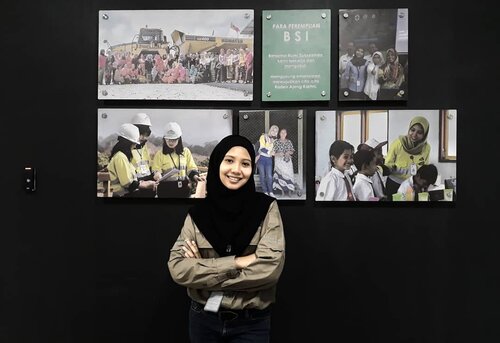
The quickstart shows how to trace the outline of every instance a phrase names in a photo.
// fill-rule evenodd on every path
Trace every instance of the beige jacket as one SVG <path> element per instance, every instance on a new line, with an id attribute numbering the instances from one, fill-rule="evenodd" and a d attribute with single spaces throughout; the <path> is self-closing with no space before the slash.
<path id="1" fill-rule="evenodd" d="M 188 214 L 179 236 L 171 250 L 168 265 L 171 276 L 176 283 L 186 287 L 190 298 L 202 304 L 206 303 L 211 291 L 224 291 L 224 296 L 221 304 L 221 308 L 234 309 L 244 309 L 249 308 L 264 309 L 275 301 L 276 285 L 283 269 L 285 257 L 285 241 L 282 221 L 277 202 L 273 201 L 270 206 L 267 214 L 242 256 L 256 253 L 257 259 L 245 268 L 241 270 L 236 269 L 234 261 L 235 256 L 220 257 L 196 226 L 191 217 Z M 202 258 L 184 258 L 182 247 L 186 240 L 194 240 L 199 248 Z"/>

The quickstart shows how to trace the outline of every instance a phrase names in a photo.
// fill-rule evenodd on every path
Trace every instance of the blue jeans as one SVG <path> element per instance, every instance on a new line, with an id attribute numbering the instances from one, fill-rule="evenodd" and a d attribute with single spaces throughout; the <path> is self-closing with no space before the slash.
<path id="1" fill-rule="evenodd" d="M 221 308 L 218 313 L 208 312 L 203 310 L 203 305 L 192 302 L 189 314 L 189 334 L 191 343 L 258 343 L 269 343 L 270 339 L 270 309 L 260 310 L 235 310 L 237 311 L 226 310 Z"/>
<path id="2" fill-rule="evenodd" d="M 257 165 L 261 187 L 263 192 L 266 193 L 273 192 L 272 184 L 273 180 L 273 164 L 272 157 L 260 156 Z"/>

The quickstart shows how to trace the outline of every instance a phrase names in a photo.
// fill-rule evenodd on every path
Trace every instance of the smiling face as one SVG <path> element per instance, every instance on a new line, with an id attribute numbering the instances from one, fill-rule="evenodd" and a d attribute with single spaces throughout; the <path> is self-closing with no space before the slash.
<path id="1" fill-rule="evenodd" d="M 176 139 L 167 139 L 165 138 L 166 143 L 169 148 L 174 149 L 178 144 L 179 140 L 178 138 Z"/>
<path id="2" fill-rule="evenodd" d="M 349 169 L 352 166 L 353 162 L 353 151 L 351 150 L 344 150 L 344 152 L 337 158 L 333 155 L 330 157 L 333 165 L 336 169 L 342 172 Z"/>
<path id="3" fill-rule="evenodd" d="M 421 142 L 424 137 L 424 130 L 421 124 L 415 124 L 409 129 L 408 134 L 409 139 L 413 142 Z"/>
<path id="4" fill-rule="evenodd" d="M 268 133 L 269 136 L 272 137 L 277 137 L 279 129 L 278 126 L 274 125 L 272 125 L 269 130 Z"/>
<path id="5" fill-rule="evenodd" d="M 356 57 L 361 58 L 364 56 L 364 49 L 360 48 L 358 48 L 355 53 L 356 55 Z"/>
<path id="6" fill-rule="evenodd" d="M 237 190 L 247 183 L 252 173 L 252 164 L 250 155 L 246 149 L 240 146 L 234 146 L 225 155 L 219 167 L 219 176 L 222 183 L 225 187 L 231 190 Z"/>
<path id="7" fill-rule="evenodd" d="M 389 50 L 386 57 L 388 62 L 390 63 L 394 63 L 396 60 L 396 54 L 393 50 Z"/>
<path id="8" fill-rule="evenodd" d="M 287 130 L 285 129 L 281 129 L 279 135 L 280 135 L 280 139 L 284 140 L 285 138 L 286 140 L 287 134 Z"/>

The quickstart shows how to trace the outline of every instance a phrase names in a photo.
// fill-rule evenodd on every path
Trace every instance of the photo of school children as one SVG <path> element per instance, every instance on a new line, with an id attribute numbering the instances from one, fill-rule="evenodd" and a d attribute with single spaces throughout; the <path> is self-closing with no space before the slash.
<path id="1" fill-rule="evenodd" d="M 204 188 L 210 153 L 222 138 L 232 133 L 232 110 L 178 109 L 101 109 L 97 113 L 98 128 L 97 137 L 97 197 L 133 198 L 188 198 L 205 197 Z"/>
<path id="2" fill-rule="evenodd" d="M 315 188 L 316 201 L 456 201 L 456 165 L 457 161 L 456 146 L 457 111 L 452 109 L 440 110 L 361 110 L 339 111 L 317 111 L 315 119 L 316 131 L 316 157 Z"/>

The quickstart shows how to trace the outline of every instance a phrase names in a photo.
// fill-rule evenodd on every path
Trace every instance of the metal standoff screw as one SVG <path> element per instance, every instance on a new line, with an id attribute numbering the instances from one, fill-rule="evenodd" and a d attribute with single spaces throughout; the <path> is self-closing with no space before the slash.
<path id="1" fill-rule="evenodd" d="M 343 16 L 346 20 L 349 16 L 349 15 L 346 11 L 344 14 L 343 12 Z"/>
<path id="2" fill-rule="evenodd" d="M 271 13 L 270 15 L 269 13 L 266 17 L 267 20 L 270 20 L 272 17 Z"/>
<path id="3" fill-rule="evenodd" d="M 226 112 L 223 116 L 223 119 L 227 119 L 228 118 L 228 114 Z"/>
<path id="4" fill-rule="evenodd" d="M 301 113 L 299 113 L 297 117 L 299 118 L 297 119 L 302 119 L 303 118 L 303 114 Z"/>
<path id="5" fill-rule="evenodd" d="M 344 91 L 343 94 L 346 98 L 347 97 L 349 96 L 349 92 L 348 91 Z"/>
<path id="6" fill-rule="evenodd" d="M 404 96 L 405 92 L 404 90 L 400 90 L 398 93 L 399 96 Z"/>
<path id="7" fill-rule="evenodd" d="M 321 96 L 324 96 L 322 97 L 326 96 L 326 91 L 321 91 Z"/>
<path id="8" fill-rule="evenodd" d="M 108 95 L 108 92 L 105 90 L 103 90 L 102 93 L 105 97 L 106 96 Z"/>
<path id="9" fill-rule="evenodd" d="M 106 119 L 107 119 L 108 116 L 107 113 L 102 113 L 101 116 L 101 118 Z"/>
<path id="10" fill-rule="evenodd" d="M 321 15 L 321 16 L 324 20 L 327 16 L 326 13 L 323 12 Z"/>
<path id="11" fill-rule="evenodd" d="M 244 114 L 243 117 L 244 120 L 247 120 L 249 118 L 248 114 Z"/>
<path id="12" fill-rule="evenodd" d="M 266 96 L 269 97 L 271 97 L 271 92 L 267 92 Z"/>
<path id="13" fill-rule="evenodd" d="M 109 17 L 106 13 L 102 15 L 102 18 L 105 20 L 109 19 Z"/>
<path id="14" fill-rule="evenodd" d="M 326 121 L 326 116 L 325 115 L 321 115 L 320 120 L 324 121 L 325 119 Z"/>
<path id="15" fill-rule="evenodd" d="M 248 96 L 249 92 L 246 90 L 244 90 L 243 94 L 245 97 Z"/>

